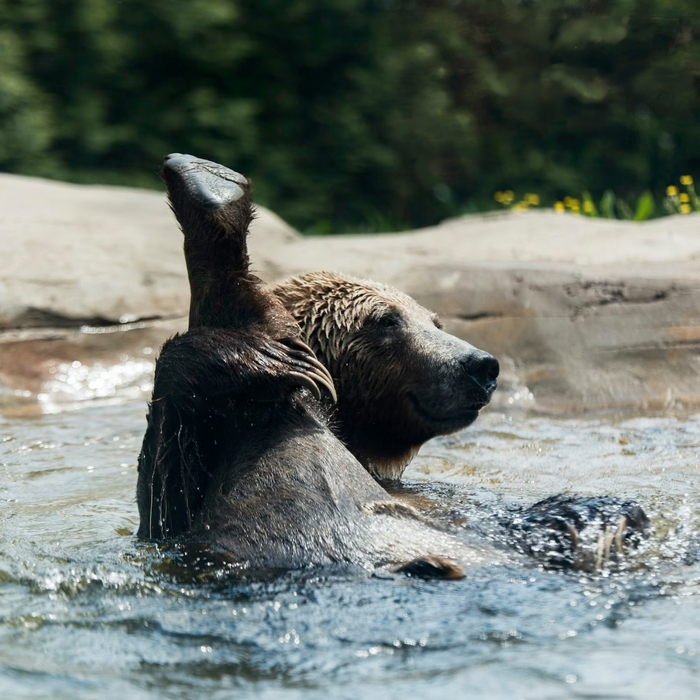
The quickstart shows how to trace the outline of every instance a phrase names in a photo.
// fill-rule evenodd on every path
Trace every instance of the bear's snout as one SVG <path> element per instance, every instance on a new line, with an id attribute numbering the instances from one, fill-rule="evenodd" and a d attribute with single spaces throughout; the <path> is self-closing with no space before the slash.
<path id="1" fill-rule="evenodd" d="M 459 361 L 461 366 L 468 375 L 472 378 L 491 395 L 497 386 L 497 379 L 499 375 L 499 363 L 497 359 L 488 353 L 484 351 L 474 349 L 464 354 Z"/>

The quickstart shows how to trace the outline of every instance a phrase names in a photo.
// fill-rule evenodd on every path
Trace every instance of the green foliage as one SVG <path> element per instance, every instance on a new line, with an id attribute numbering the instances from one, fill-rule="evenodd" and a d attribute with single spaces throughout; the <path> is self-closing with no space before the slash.
<path id="1" fill-rule="evenodd" d="M 645 221 L 653 216 L 655 209 L 655 203 L 653 195 L 650 191 L 646 191 L 639 197 L 634 218 L 635 221 Z"/>
<path id="2" fill-rule="evenodd" d="M 427 224 L 462 212 L 493 208 L 492 192 L 507 187 L 552 201 L 591 187 L 588 202 L 600 201 L 600 215 L 644 218 L 654 214 L 654 198 L 681 173 L 700 172 L 700 123 L 697 118 L 700 66 L 700 7 L 695 0 L 120 0 L 0 0 L 0 169 L 68 179 L 158 186 L 155 172 L 164 153 L 181 150 L 223 162 L 254 177 L 257 198 L 303 229 L 317 232 L 378 229 Z"/>
<path id="3" fill-rule="evenodd" d="M 618 218 L 623 219 L 629 220 L 633 219 L 633 213 L 632 209 L 628 203 L 624 199 L 618 198 L 616 201 L 616 209 L 618 214 Z"/>
<path id="4" fill-rule="evenodd" d="M 586 216 L 593 217 L 599 217 L 600 215 L 598 210 L 589 191 L 584 191 L 582 195 L 583 205 L 583 212 Z M 601 201 L 601 208 L 603 203 Z"/>
<path id="5" fill-rule="evenodd" d="M 680 214 L 684 215 L 693 212 L 700 212 L 700 199 L 696 193 L 694 181 L 692 176 L 686 175 L 680 178 L 680 184 L 684 187 L 685 192 L 679 191 L 678 187 L 672 185 L 666 188 L 666 196 L 663 202 L 663 206 L 666 212 L 671 215 Z"/>
<path id="6" fill-rule="evenodd" d="M 49 102 L 36 86 L 28 74 L 23 46 L 14 33 L 0 28 L 0 162 L 8 168 L 21 172 L 40 167 L 44 158 L 50 158 L 48 153 L 51 143 L 53 132 Z"/>
<path id="7" fill-rule="evenodd" d="M 610 219 L 616 218 L 641 222 L 653 217 L 655 213 L 655 201 L 651 191 L 646 191 L 637 199 L 634 211 L 627 200 L 617 197 L 611 190 L 606 190 L 600 201 L 600 208 L 597 207 L 591 193 L 586 190 L 582 193 L 581 200 L 567 196 L 554 204 L 553 209 L 558 213 L 570 212 L 575 215 L 582 215 L 594 218 L 602 217 Z M 663 205 L 669 214 L 687 214 L 692 210 L 691 202 L 696 211 L 700 211 L 700 200 L 695 193 L 692 176 L 682 176 L 681 183 L 686 185 L 687 193 L 679 194 L 676 187 L 667 188 L 668 195 Z M 536 193 L 525 193 L 521 199 L 516 198 L 513 190 L 495 192 L 494 199 L 502 206 L 516 212 L 528 210 L 541 204 L 541 198 Z"/>
<path id="8" fill-rule="evenodd" d="M 606 190 L 603 195 L 601 200 L 600 207 L 603 217 L 610 219 L 615 218 L 614 212 L 615 198 L 614 193 L 610 190 Z"/>

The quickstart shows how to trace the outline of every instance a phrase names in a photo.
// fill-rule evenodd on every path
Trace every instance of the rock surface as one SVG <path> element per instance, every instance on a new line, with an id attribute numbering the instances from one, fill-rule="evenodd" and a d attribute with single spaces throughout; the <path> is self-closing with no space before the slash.
<path id="1" fill-rule="evenodd" d="M 75 185 L 0 173 L 0 328 L 75 324 L 81 322 L 112 323 L 185 314 L 189 303 L 189 292 L 182 249 L 182 239 L 162 193 L 116 187 Z M 272 212 L 261 208 L 254 224 L 255 238 L 275 248 L 300 236 Z"/>
<path id="2" fill-rule="evenodd" d="M 335 270 L 382 281 L 404 290 L 445 317 L 447 329 L 497 355 L 505 368 L 499 402 L 543 410 L 572 411 L 623 407 L 672 408 L 700 403 L 700 214 L 660 219 L 642 224 L 584 218 L 541 212 L 464 217 L 412 233 L 304 238 L 269 211 L 261 208 L 251 238 L 251 255 L 257 270 L 270 281 L 314 269 Z M 16 392 L 45 396 L 46 382 L 67 376 L 65 368 L 79 361 L 84 382 L 91 383 L 89 369 L 138 360 L 147 379 L 154 347 L 183 326 L 188 303 L 188 289 L 179 233 L 162 194 L 122 188 L 74 185 L 0 174 L 0 329 L 0 382 L 13 398 Z M 132 381 L 147 393 L 144 377 Z"/>

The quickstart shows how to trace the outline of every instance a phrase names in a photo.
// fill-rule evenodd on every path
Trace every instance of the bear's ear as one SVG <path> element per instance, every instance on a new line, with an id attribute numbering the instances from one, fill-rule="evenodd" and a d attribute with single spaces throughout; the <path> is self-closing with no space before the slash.
<path id="1" fill-rule="evenodd" d="M 440 318 L 437 314 L 431 312 L 430 316 L 433 323 L 437 329 L 442 330 L 444 329 L 444 325 Z"/>

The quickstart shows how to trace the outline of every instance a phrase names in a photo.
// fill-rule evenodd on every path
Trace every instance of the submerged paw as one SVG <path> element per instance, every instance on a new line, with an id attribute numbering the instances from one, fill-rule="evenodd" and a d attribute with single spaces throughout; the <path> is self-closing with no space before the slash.
<path id="1" fill-rule="evenodd" d="M 397 566 L 394 570 L 395 573 L 400 573 L 423 579 L 436 579 L 455 580 L 464 578 L 465 574 L 461 566 L 455 561 L 447 557 L 434 555 L 426 555 Z"/>
<path id="2" fill-rule="evenodd" d="M 550 566 L 588 571 L 597 571 L 623 556 L 626 550 L 637 547 L 650 523 L 643 509 L 635 501 L 623 500 L 612 497 L 581 497 L 569 495 L 558 495 L 541 501 L 522 511 L 506 524 L 512 533 L 516 535 L 520 549 Z"/>

